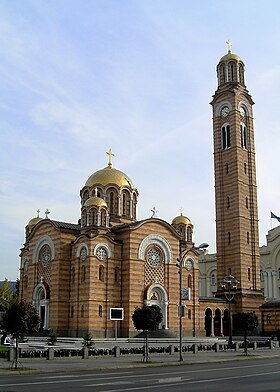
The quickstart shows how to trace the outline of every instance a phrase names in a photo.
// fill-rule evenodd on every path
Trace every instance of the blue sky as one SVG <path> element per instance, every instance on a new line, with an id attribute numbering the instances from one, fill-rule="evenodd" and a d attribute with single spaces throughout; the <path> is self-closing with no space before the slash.
<path id="1" fill-rule="evenodd" d="M 280 172 L 278 168 L 280 137 L 279 111 L 280 79 L 280 5 L 279 1 L 237 0 L 233 2 L 218 1 L 160 0 L 0 0 L 0 125 L 1 143 L 0 166 L 0 281 L 6 277 L 12 280 L 18 278 L 19 250 L 24 242 L 24 227 L 40 208 L 42 218 L 47 207 L 50 211 L 50 219 L 76 223 L 80 215 L 79 192 L 91 174 L 107 165 L 107 152 L 110 147 L 115 154 L 112 165 L 126 173 L 133 181 L 139 192 L 138 220 L 151 217 L 151 210 L 155 205 L 159 217 L 170 222 L 183 209 L 194 225 L 194 239 L 197 244 L 208 241 L 210 252 L 215 252 L 215 220 L 211 100 L 217 86 L 216 67 L 219 60 L 227 52 L 226 39 L 231 38 L 233 51 L 242 58 L 246 66 L 246 84 L 255 102 L 254 111 L 260 229 L 260 245 L 264 244 L 267 231 L 271 228 L 270 210 L 280 216 Z"/>

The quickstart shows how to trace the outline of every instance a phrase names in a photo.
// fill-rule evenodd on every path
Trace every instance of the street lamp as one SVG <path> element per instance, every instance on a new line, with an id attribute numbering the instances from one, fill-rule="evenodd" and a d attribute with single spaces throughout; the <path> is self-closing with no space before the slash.
<path id="1" fill-rule="evenodd" d="M 184 260 L 186 255 L 191 251 L 193 251 L 207 248 L 210 245 L 206 243 L 203 243 L 197 247 L 195 247 L 189 248 L 183 251 L 181 249 L 181 245 L 180 248 L 180 256 L 181 257 L 177 258 L 178 263 L 176 265 L 179 269 L 178 273 L 179 275 L 179 305 L 178 309 L 179 323 L 179 361 L 183 361 L 182 348 L 182 331 L 183 333 L 182 324 L 182 318 L 186 315 L 185 306 L 183 306 L 183 293 L 182 282 L 183 262 Z"/>
<path id="2" fill-rule="evenodd" d="M 221 286 L 224 292 L 225 296 L 229 303 L 229 337 L 228 344 L 231 346 L 233 342 L 232 339 L 232 320 L 231 303 L 234 297 L 236 288 L 240 282 L 233 276 L 232 275 L 228 275 L 223 278 L 221 282 Z"/>

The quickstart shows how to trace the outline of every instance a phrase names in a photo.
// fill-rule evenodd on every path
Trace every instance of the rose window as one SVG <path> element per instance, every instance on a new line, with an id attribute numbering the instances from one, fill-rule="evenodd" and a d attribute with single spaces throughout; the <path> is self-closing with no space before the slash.
<path id="1" fill-rule="evenodd" d="M 156 248 L 151 248 L 147 253 L 147 257 L 146 257 L 148 264 L 152 267 L 159 267 L 161 262 L 161 255 L 158 249 Z"/>
<path id="2" fill-rule="evenodd" d="M 96 256 L 99 260 L 103 260 L 107 259 L 108 256 L 107 251 L 104 247 L 99 247 L 96 251 Z"/>
<path id="3" fill-rule="evenodd" d="M 49 245 L 44 245 L 41 249 L 39 253 L 39 261 L 44 265 L 42 266 L 47 267 L 51 259 L 51 251 Z"/>

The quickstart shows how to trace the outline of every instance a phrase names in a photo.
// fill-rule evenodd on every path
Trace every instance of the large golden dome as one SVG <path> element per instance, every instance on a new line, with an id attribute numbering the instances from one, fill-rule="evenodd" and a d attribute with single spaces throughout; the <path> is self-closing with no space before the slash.
<path id="1" fill-rule="evenodd" d="M 38 222 L 42 220 L 44 218 L 39 217 L 39 211 L 37 217 L 32 218 L 28 223 L 27 225 L 30 229 L 35 226 Z"/>
<path id="2" fill-rule="evenodd" d="M 121 171 L 116 169 L 111 166 L 108 165 L 108 166 L 94 173 L 90 176 L 86 182 L 85 186 L 88 187 L 92 187 L 93 185 L 97 185 L 106 186 L 110 184 L 114 184 L 120 187 L 126 186 L 132 189 L 134 189 L 133 183 L 127 175 Z"/>
<path id="3" fill-rule="evenodd" d="M 231 60 L 234 60 L 238 62 L 242 62 L 241 58 L 237 55 L 233 53 L 232 54 L 231 45 L 231 41 L 229 40 L 227 40 L 228 49 L 228 53 L 225 55 L 220 59 L 220 63 L 223 62 L 227 62 Z"/>

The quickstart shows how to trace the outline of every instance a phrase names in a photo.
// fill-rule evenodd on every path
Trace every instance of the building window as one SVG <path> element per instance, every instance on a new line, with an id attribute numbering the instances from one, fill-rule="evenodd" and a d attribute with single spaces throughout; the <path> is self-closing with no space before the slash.
<path id="1" fill-rule="evenodd" d="M 109 196 L 110 204 L 110 212 L 111 214 L 114 213 L 114 193 L 112 192 L 111 191 Z"/>
<path id="2" fill-rule="evenodd" d="M 215 285 L 216 283 L 216 276 L 213 272 L 213 274 L 211 274 L 211 285 Z"/>
<path id="3" fill-rule="evenodd" d="M 74 306 L 71 306 L 71 318 L 75 317 L 74 316 Z"/>
<path id="4" fill-rule="evenodd" d="M 188 319 L 191 319 L 191 309 L 188 309 Z"/>
<path id="5" fill-rule="evenodd" d="M 280 279 L 280 268 L 278 268 L 278 279 Z"/>
<path id="6" fill-rule="evenodd" d="M 248 209 L 248 197 L 246 197 L 246 209 Z"/>
<path id="7" fill-rule="evenodd" d="M 84 305 L 82 305 L 81 308 L 81 318 L 85 317 L 84 316 Z"/>
<path id="8" fill-rule="evenodd" d="M 243 122 L 240 126 L 241 140 L 241 144 L 242 148 L 246 149 L 247 151 L 248 147 L 248 135 L 247 128 Z"/>
<path id="9" fill-rule="evenodd" d="M 227 124 L 222 127 L 222 148 L 223 150 L 229 148 L 231 146 L 230 135 L 230 126 Z"/>
<path id="10" fill-rule="evenodd" d="M 245 161 L 244 166 L 244 173 L 247 174 L 247 165 Z"/>
<path id="11" fill-rule="evenodd" d="M 107 249 L 105 247 L 101 246 L 96 250 L 96 257 L 100 260 L 106 260 L 108 256 Z"/>
<path id="12" fill-rule="evenodd" d="M 99 281 L 104 281 L 104 268 L 101 264 L 101 266 L 99 266 Z"/>
<path id="13" fill-rule="evenodd" d="M 230 208 L 230 199 L 231 198 L 227 197 L 227 208 Z"/>
<path id="14" fill-rule="evenodd" d="M 228 269 L 229 275 L 231 275 L 231 268 Z"/>
<path id="15" fill-rule="evenodd" d="M 228 232 L 228 244 L 232 243 L 231 242 L 231 234 L 232 233 Z"/>
<path id="16" fill-rule="evenodd" d="M 102 313 L 103 313 L 102 309 L 102 305 L 99 305 L 99 308 L 98 313 L 99 317 L 102 317 Z"/>
<path id="17" fill-rule="evenodd" d="M 72 285 L 75 281 L 75 267 L 72 267 Z"/>
<path id="18" fill-rule="evenodd" d="M 250 236 L 248 231 L 247 233 L 247 244 L 251 243 L 250 242 Z"/>
<path id="19" fill-rule="evenodd" d="M 122 200 L 123 204 L 122 202 L 123 206 L 123 215 L 127 214 L 126 213 L 126 196 L 123 192 L 123 199 Z"/>
<path id="20" fill-rule="evenodd" d="M 190 275 L 188 275 L 188 281 L 187 285 L 188 283 L 188 288 L 192 288 L 192 276 Z"/>
<path id="21" fill-rule="evenodd" d="M 260 270 L 260 281 L 263 282 L 264 280 L 264 275 L 262 270 Z"/>
<path id="22" fill-rule="evenodd" d="M 147 251 L 146 258 L 147 261 L 150 266 L 155 268 L 159 268 L 161 264 L 162 258 L 161 253 L 158 248 L 154 247 L 152 247 Z"/>
<path id="23" fill-rule="evenodd" d="M 81 281 L 85 281 L 86 277 L 86 269 L 85 265 L 82 265 L 81 270 Z"/>
<path id="24" fill-rule="evenodd" d="M 267 314 L 267 324 L 270 324 L 271 322 L 271 315 L 269 314 Z"/>
<path id="25" fill-rule="evenodd" d="M 249 267 L 248 269 L 248 279 L 250 282 L 251 278 L 251 271 Z"/>
<path id="26" fill-rule="evenodd" d="M 229 167 L 228 163 L 225 164 L 225 169 L 227 175 L 229 172 Z"/>

